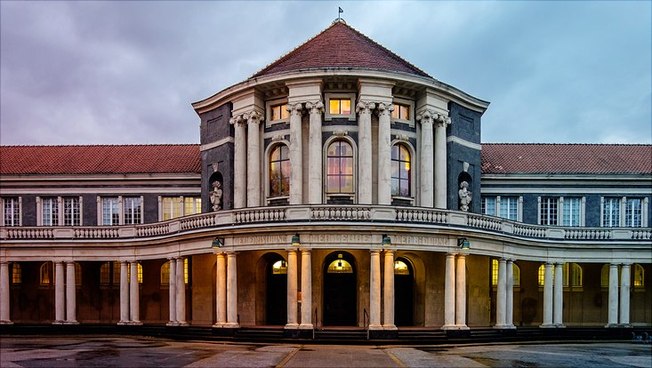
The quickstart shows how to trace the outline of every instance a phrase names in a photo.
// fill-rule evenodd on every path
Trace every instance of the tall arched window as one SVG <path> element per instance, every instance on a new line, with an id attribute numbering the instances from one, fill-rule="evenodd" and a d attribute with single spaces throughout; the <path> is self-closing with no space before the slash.
<path id="1" fill-rule="evenodd" d="M 40 267 L 39 278 L 41 287 L 42 286 L 47 286 L 51 284 L 52 280 L 52 263 L 50 262 L 44 262 Z"/>
<path id="2" fill-rule="evenodd" d="M 270 197 L 275 197 L 288 196 L 289 192 L 290 170 L 291 170 L 289 156 L 289 150 L 287 145 L 281 144 L 273 148 L 270 154 L 269 163 L 269 193 Z"/>
<path id="3" fill-rule="evenodd" d="M 576 263 L 571 263 L 570 271 L 571 275 L 571 281 L 570 286 L 575 287 L 582 287 L 583 285 L 583 271 L 580 265 Z"/>
<path id="4" fill-rule="evenodd" d="M 22 270 L 20 264 L 16 262 L 13 262 L 12 264 L 11 277 L 11 281 L 13 285 L 17 285 L 22 283 Z"/>
<path id="5" fill-rule="evenodd" d="M 633 270 L 633 284 L 634 288 L 640 289 L 644 288 L 644 268 L 639 264 L 633 264 L 632 268 Z"/>
<path id="6" fill-rule="evenodd" d="M 392 147 L 391 156 L 392 172 L 391 179 L 392 196 L 410 197 L 411 193 L 411 157 L 408 148 L 403 144 L 397 144 Z"/>
<path id="7" fill-rule="evenodd" d="M 544 286 L 545 280 L 545 265 L 541 265 L 538 269 L 538 286 Z"/>
<path id="8" fill-rule="evenodd" d="M 354 193 L 353 170 L 353 151 L 352 147 L 347 141 L 341 140 L 336 140 L 329 145 L 327 151 L 327 193 Z"/>

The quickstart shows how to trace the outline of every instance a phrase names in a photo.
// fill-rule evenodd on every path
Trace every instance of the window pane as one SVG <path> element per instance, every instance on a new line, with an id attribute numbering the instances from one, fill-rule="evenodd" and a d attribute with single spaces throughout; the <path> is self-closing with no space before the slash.
<path id="1" fill-rule="evenodd" d="M 639 198 L 628 198 L 627 200 L 625 212 L 625 227 L 642 227 L 641 215 L 642 217 L 642 200 Z"/>
<path id="2" fill-rule="evenodd" d="M 280 113 L 281 119 L 287 119 L 289 116 L 289 112 L 287 109 L 288 105 L 286 104 L 280 106 L 281 110 Z"/>
<path id="3" fill-rule="evenodd" d="M 608 227 L 616 227 L 620 226 L 620 198 L 604 198 L 603 215 L 603 226 Z"/>
<path id="4" fill-rule="evenodd" d="M 409 181 L 404 179 L 401 179 L 400 182 L 400 196 L 409 197 L 410 195 L 410 188 Z"/>
<path id="5" fill-rule="evenodd" d="M 340 170 L 342 174 L 352 175 L 353 173 L 353 159 L 351 158 L 342 158 L 341 161 L 341 165 Z"/>
<path id="6" fill-rule="evenodd" d="M 141 197 L 125 197 L 123 200 L 123 206 L 124 224 L 137 224 L 141 223 Z"/>
<path id="7" fill-rule="evenodd" d="M 345 115 L 350 115 L 351 113 L 351 101 L 347 99 L 343 99 L 345 100 L 340 100 L 341 111 L 340 114 Z"/>
<path id="8" fill-rule="evenodd" d="M 344 193 L 352 193 L 353 191 L 353 178 L 350 176 L 342 176 L 341 179 L 341 192 Z"/>
<path id="9" fill-rule="evenodd" d="M 328 176 L 327 181 L 327 191 L 330 193 L 334 193 L 339 192 L 339 176 Z"/>
<path id="10" fill-rule="evenodd" d="M 397 107 L 395 107 L 393 111 L 392 109 L 391 116 L 394 119 L 399 119 L 400 109 Z"/>
<path id="11" fill-rule="evenodd" d="M 20 213 L 19 208 L 19 201 L 17 197 L 6 197 L 1 199 L 4 204 L 3 212 L 4 220 L 4 226 L 19 226 L 20 223 L 19 220 Z"/>
<path id="12" fill-rule="evenodd" d="M 391 151 L 391 159 L 394 160 L 398 160 L 400 157 L 399 149 L 399 145 L 393 145 Z"/>
<path id="13" fill-rule="evenodd" d="M 42 206 L 42 222 L 43 226 L 55 226 L 59 225 L 58 220 L 58 199 L 55 197 L 48 197 L 46 198 L 42 198 L 41 202 Z"/>
<path id="14" fill-rule="evenodd" d="M 399 195 L 399 179 L 393 178 L 391 180 L 391 189 L 392 195 Z"/>
<path id="15" fill-rule="evenodd" d="M 333 115 L 339 115 L 340 113 L 340 100 L 335 99 L 331 99 L 329 102 L 329 113 Z"/>
<path id="16" fill-rule="evenodd" d="M 328 167 L 327 168 L 327 173 L 330 175 L 334 175 L 339 174 L 339 163 L 340 159 L 336 158 L 328 158 L 327 163 Z"/>
<path id="17" fill-rule="evenodd" d="M 409 106 L 404 105 L 400 105 L 400 111 L 401 119 L 405 120 L 409 120 L 410 119 L 409 114 Z"/>

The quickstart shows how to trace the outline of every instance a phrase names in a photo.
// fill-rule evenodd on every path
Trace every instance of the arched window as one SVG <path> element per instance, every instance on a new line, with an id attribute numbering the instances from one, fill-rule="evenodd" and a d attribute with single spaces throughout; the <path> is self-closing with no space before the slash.
<path id="1" fill-rule="evenodd" d="M 11 276 L 11 280 L 12 284 L 17 285 L 22 283 L 22 270 L 20 264 L 16 262 L 15 261 L 12 265 Z"/>
<path id="2" fill-rule="evenodd" d="M 580 265 L 576 263 L 571 263 L 570 269 L 571 277 L 571 281 L 570 286 L 573 287 L 582 287 L 583 285 L 583 271 Z"/>
<path id="3" fill-rule="evenodd" d="M 492 286 L 497 286 L 498 282 L 498 273 L 499 261 L 496 259 L 492 259 L 492 266 L 491 270 L 492 280 Z M 515 287 L 520 286 L 520 268 L 516 263 L 512 263 L 513 281 L 513 286 Z"/>
<path id="4" fill-rule="evenodd" d="M 639 264 L 634 264 L 633 267 L 633 284 L 634 288 L 644 288 L 644 268 Z"/>
<path id="5" fill-rule="evenodd" d="M 327 193 L 354 193 L 353 170 L 353 151 L 352 147 L 347 141 L 341 140 L 336 140 L 329 145 L 327 151 Z"/>
<path id="6" fill-rule="evenodd" d="M 399 259 L 394 262 L 394 274 L 397 275 L 409 275 L 410 273 L 410 269 L 408 265 L 402 260 Z"/>
<path id="7" fill-rule="evenodd" d="M 42 286 L 48 286 L 51 284 L 52 280 L 52 266 L 51 262 L 44 262 L 40 267 L 39 278 L 41 287 Z"/>
<path id="8" fill-rule="evenodd" d="M 272 149 L 269 159 L 269 193 L 270 197 L 275 197 L 288 196 L 289 192 L 290 171 L 291 171 L 288 145 L 280 144 Z"/>
<path id="9" fill-rule="evenodd" d="M 329 265 L 327 269 L 328 274 L 329 273 L 353 273 L 353 269 L 350 263 L 342 258 L 340 258 L 333 260 Z M 339 258 L 342 255 L 338 255 Z"/>
<path id="10" fill-rule="evenodd" d="M 170 269 L 170 261 L 166 261 L 161 267 L 160 272 L 160 285 L 169 285 Z M 188 258 L 184 258 L 184 284 L 188 285 L 189 275 L 189 267 Z"/>
<path id="11" fill-rule="evenodd" d="M 392 147 L 391 156 L 392 171 L 391 178 L 391 188 L 393 196 L 410 197 L 411 193 L 411 157 L 408 148 L 403 144 L 397 144 Z"/>
<path id="12" fill-rule="evenodd" d="M 283 274 L 287 274 L 287 262 L 284 260 L 277 260 L 272 266 L 272 274 L 277 275 Z"/>
<path id="13" fill-rule="evenodd" d="M 544 286 L 545 280 L 545 265 L 541 265 L 538 270 L 538 286 Z"/>

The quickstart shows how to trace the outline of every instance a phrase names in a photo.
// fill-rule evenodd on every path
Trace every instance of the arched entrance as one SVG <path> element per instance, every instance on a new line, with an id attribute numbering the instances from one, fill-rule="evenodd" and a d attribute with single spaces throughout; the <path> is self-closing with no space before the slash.
<path id="1" fill-rule="evenodd" d="M 394 284 L 395 296 L 394 300 L 395 306 L 395 326 L 414 326 L 414 269 L 411 263 L 407 258 L 400 257 L 395 260 L 394 269 Z"/>
<path id="2" fill-rule="evenodd" d="M 334 252 L 327 256 L 324 263 L 323 272 L 324 277 L 323 298 L 324 307 L 323 316 L 323 324 L 333 326 L 352 326 L 356 325 L 357 319 L 357 287 L 355 259 L 352 255 L 346 252 Z"/>
<path id="3" fill-rule="evenodd" d="M 265 274 L 265 279 L 266 283 L 265 288 L 265 322 L 269 325 L 285 325 L 287 320 L 287 262 L 279 255 L 275 253 L 269 253 L 264 256 L 266 261 Z"/>

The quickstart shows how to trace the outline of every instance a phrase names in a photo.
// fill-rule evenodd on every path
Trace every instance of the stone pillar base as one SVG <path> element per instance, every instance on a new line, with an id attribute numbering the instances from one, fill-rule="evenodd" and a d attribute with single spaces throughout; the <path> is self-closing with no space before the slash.
<path id="1" fill-rule="evenodd" d="M 190 326 L 189 325 L 189 323 L 184 321 L 185 322 L 177 322 L 177 326 L 184 327 Z"/>
<path id="2" fill-rule="evenodd" d="M 54 325 L 61 325 L 65 324 L 65 321 L 55 321 L 51 323 Z"/>
<path id="3" fill-rule="evenodd" d="M 607 323 L 609 324 L 605 325 L 605 328 L 617 328 L 622 327 L 619 324 L 615 323 Z"/>
<path id="4" fill-rule="evenodd" d="M 143 325 L 143 322 L 139 321 L 132 321 L 127 324 L 134 326 L 138 326 Z"/>
<path id="5" fill-rule="evenodd" d="M 440 328 L 443 330 L 452 330 L 457 329 L 457 326 L 452 324 L 448 324 L 450 325 L 444 325 Z"/>
<path id="6" fill-rule="evenodd" d="M 230 329 L 240 328 L 239 323 L 235 322 L 228 322 L 222 326 L 224 327 L 222 328 L 232 328 Z"/>
<path id="7" fill-rule="evenodd" d="M 128 325 L 131 323 L 128 321 L 120 321 L 116 324 L 119 325 Z"/>
<path id="8" fill-rule="evenodd" d="M 303 323 L 298 326 L 299 329 L 303 329 L 307 330 L 310 329 L 310 330 L 314 329 L 314 325 L 311 323 Z"/>
<path id="9" fill-rule="evenodd" d="M 78 325 L 79 323 L 79 322 L 75 320 L 76 321 L 66 321 L 62 324 L 71 325 Z"/>
<path id="10" fill-rule="evenodd" d="M 633 327 L 632 324 L 628 323 L 624 324 L 619 324 L 618 327 L 625 328 L 631 328 Z M 10 323 L 12 323 L 11 321 Z"/>
<path id="11" fill-rule="evenodd" d="M 566 326 L 562 324 L 555 324 L 555 327 L 560 328 L 565 328 Z"/>
<path id="12" fill-rule="evenodd" d="M 212 328 L 223 328 L 224 326 L 224 324 L 222 323 L 216 323 L 212 325 Z"/>
<path id="13" fill-rule="evenodd" d="M 368 327 L 369 330 L 383 330 L 383 326 L 379 324 L 370 324 Z"/>
<path id="14" fill-rule="evenodd" d="M 172 326 L 170 327 L 177 326 L 178 326 L 178 323 L 177 322 L 169 321 L 171 322 L 167 322 L 166 325 L 167 326 Z"/>
<path id="15" fill-rule="evenodd" d="M 391 331 L 398 330 L 398 329 L 395 325 L 391 324 L 393 325 L 383 325 L 383 329 L 386 330 Z"/>
<path id="16" fill-rule="evenodd" d="M 299 328 L 299 324 L 295 323 L 289 323 L 284 326 L 284 329 L 297 329 Z"/>
<path id="17" fill-rule="evenodd" d="M 543 328 L 555 328 L 558 327 L 554 324 L 542 324 L 538 327 Z"/>
<path id="18" fill-rule="evenodd" d="M 12 321 L 6 320 L 0 320 L 0 325 L 12 325 L 13 323 Z"/>

